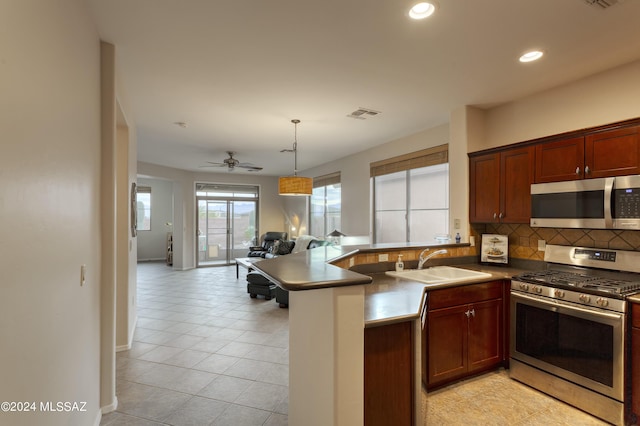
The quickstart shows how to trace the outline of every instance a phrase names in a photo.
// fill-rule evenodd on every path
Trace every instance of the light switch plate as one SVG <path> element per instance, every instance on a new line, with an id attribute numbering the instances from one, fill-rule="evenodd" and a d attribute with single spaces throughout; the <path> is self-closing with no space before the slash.
<path id="1" fill-rule="evenodd" d="M 388 254 L 379 254 L 378 257 L 378 262 L 384 262 L 388 261 Z"/>
<path id="2" fill-rule="evenodd" d="M 538 251 L 545 251 L 546 249 L 546 241 L 544 240 L 538 240 Z"/>

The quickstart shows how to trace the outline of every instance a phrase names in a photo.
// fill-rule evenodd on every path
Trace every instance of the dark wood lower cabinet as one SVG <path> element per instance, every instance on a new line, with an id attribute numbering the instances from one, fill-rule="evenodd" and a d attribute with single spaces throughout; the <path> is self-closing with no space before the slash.
<path id="1" fill-rule="evenodd" d="M 428 373 L 423 376 L 423 381 L 428 388 L 434 388 L 481 371 L 492 369 L 503 364 L 505 351 L 503 292 L 503 286 L 500 281 L 433 291 L 429 297 L 429 308 L 426 327 L 423 331 L 423 367 Z"/>
<path id="2" fill-rule="evenodd" d="M 384 326 L 366 328 L 364 335 L 364 425 L 371 426 L 404 425 L 409 426 L 413 424 L 413 405 L 414 371 L 412 327 L 412 322 L 408 321 Z"/>
<path id="3" fill-rule="evenodd" d="M 636 425 L 640 420 L 640 304 L 632 304 L 632 318 L 631 341 L 631 390 L 632 394 L 631 401 L 631 408 L 632 416 L 636 421 Z"/>

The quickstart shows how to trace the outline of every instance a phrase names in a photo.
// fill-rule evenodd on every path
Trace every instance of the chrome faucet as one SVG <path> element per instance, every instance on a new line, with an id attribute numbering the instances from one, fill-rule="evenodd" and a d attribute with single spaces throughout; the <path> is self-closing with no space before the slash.
<path id="1" fill-rule="evenodd" d="M 436 255 L 445 254 L 449 252 L 445 249 L 438 250 L 429 254 L 425 256 L 425 253 L 432 249 L 428 248 L 427 248 L 420 253 L 419 257 L 418 268 L 416 269 L 423 269 L 424 264 L 430 259 Z"/>

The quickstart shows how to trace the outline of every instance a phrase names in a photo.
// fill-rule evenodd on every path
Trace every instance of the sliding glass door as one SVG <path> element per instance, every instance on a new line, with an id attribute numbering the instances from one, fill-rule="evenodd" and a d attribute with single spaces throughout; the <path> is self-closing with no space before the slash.
<path id="1" fill-rule="evenodd" d="M 197 266 L 230 265 L 236 257 L 245 257 L 251 245 L 254 245 L 257 239 L 257 216 L 258 196 L 257 187 L 243 187 L 222 185 L 198 184 L 196 199 L 197 207 Z"/>

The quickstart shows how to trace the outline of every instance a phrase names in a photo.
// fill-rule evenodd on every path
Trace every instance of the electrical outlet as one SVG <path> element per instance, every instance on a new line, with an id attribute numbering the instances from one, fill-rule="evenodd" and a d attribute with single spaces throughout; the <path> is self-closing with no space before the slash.
<path id="1" fill-rule="evenodd" d="M 538 240 L 538 251 L 545 251 L 546 249 L 546 241 L 544 240 Z"/>
<path id="2" fill-rule="evenodd" d="M 471 247 L 475 246 L 475 238 L 474 236 L 470 236 L 469 239 L 469 243 Z"/>
<path id="3" fill-rule="evenodd" d="M 355 263 L 355 261 L 354 257 L 351 257 L 349 260 L 349 267 L 353 267 Z"/>
<path id="4" fill-rule="evenodd" d="M 454 219 L 454 229 L 460 229 L 461 225 L 461 223 L 460 219 Z"/>
<path id="5" fill-rule="evenodd" d="M 378 262 L 387 262 L 388 260 L 388 254 L 379 254 L 378 257 Z"/>

